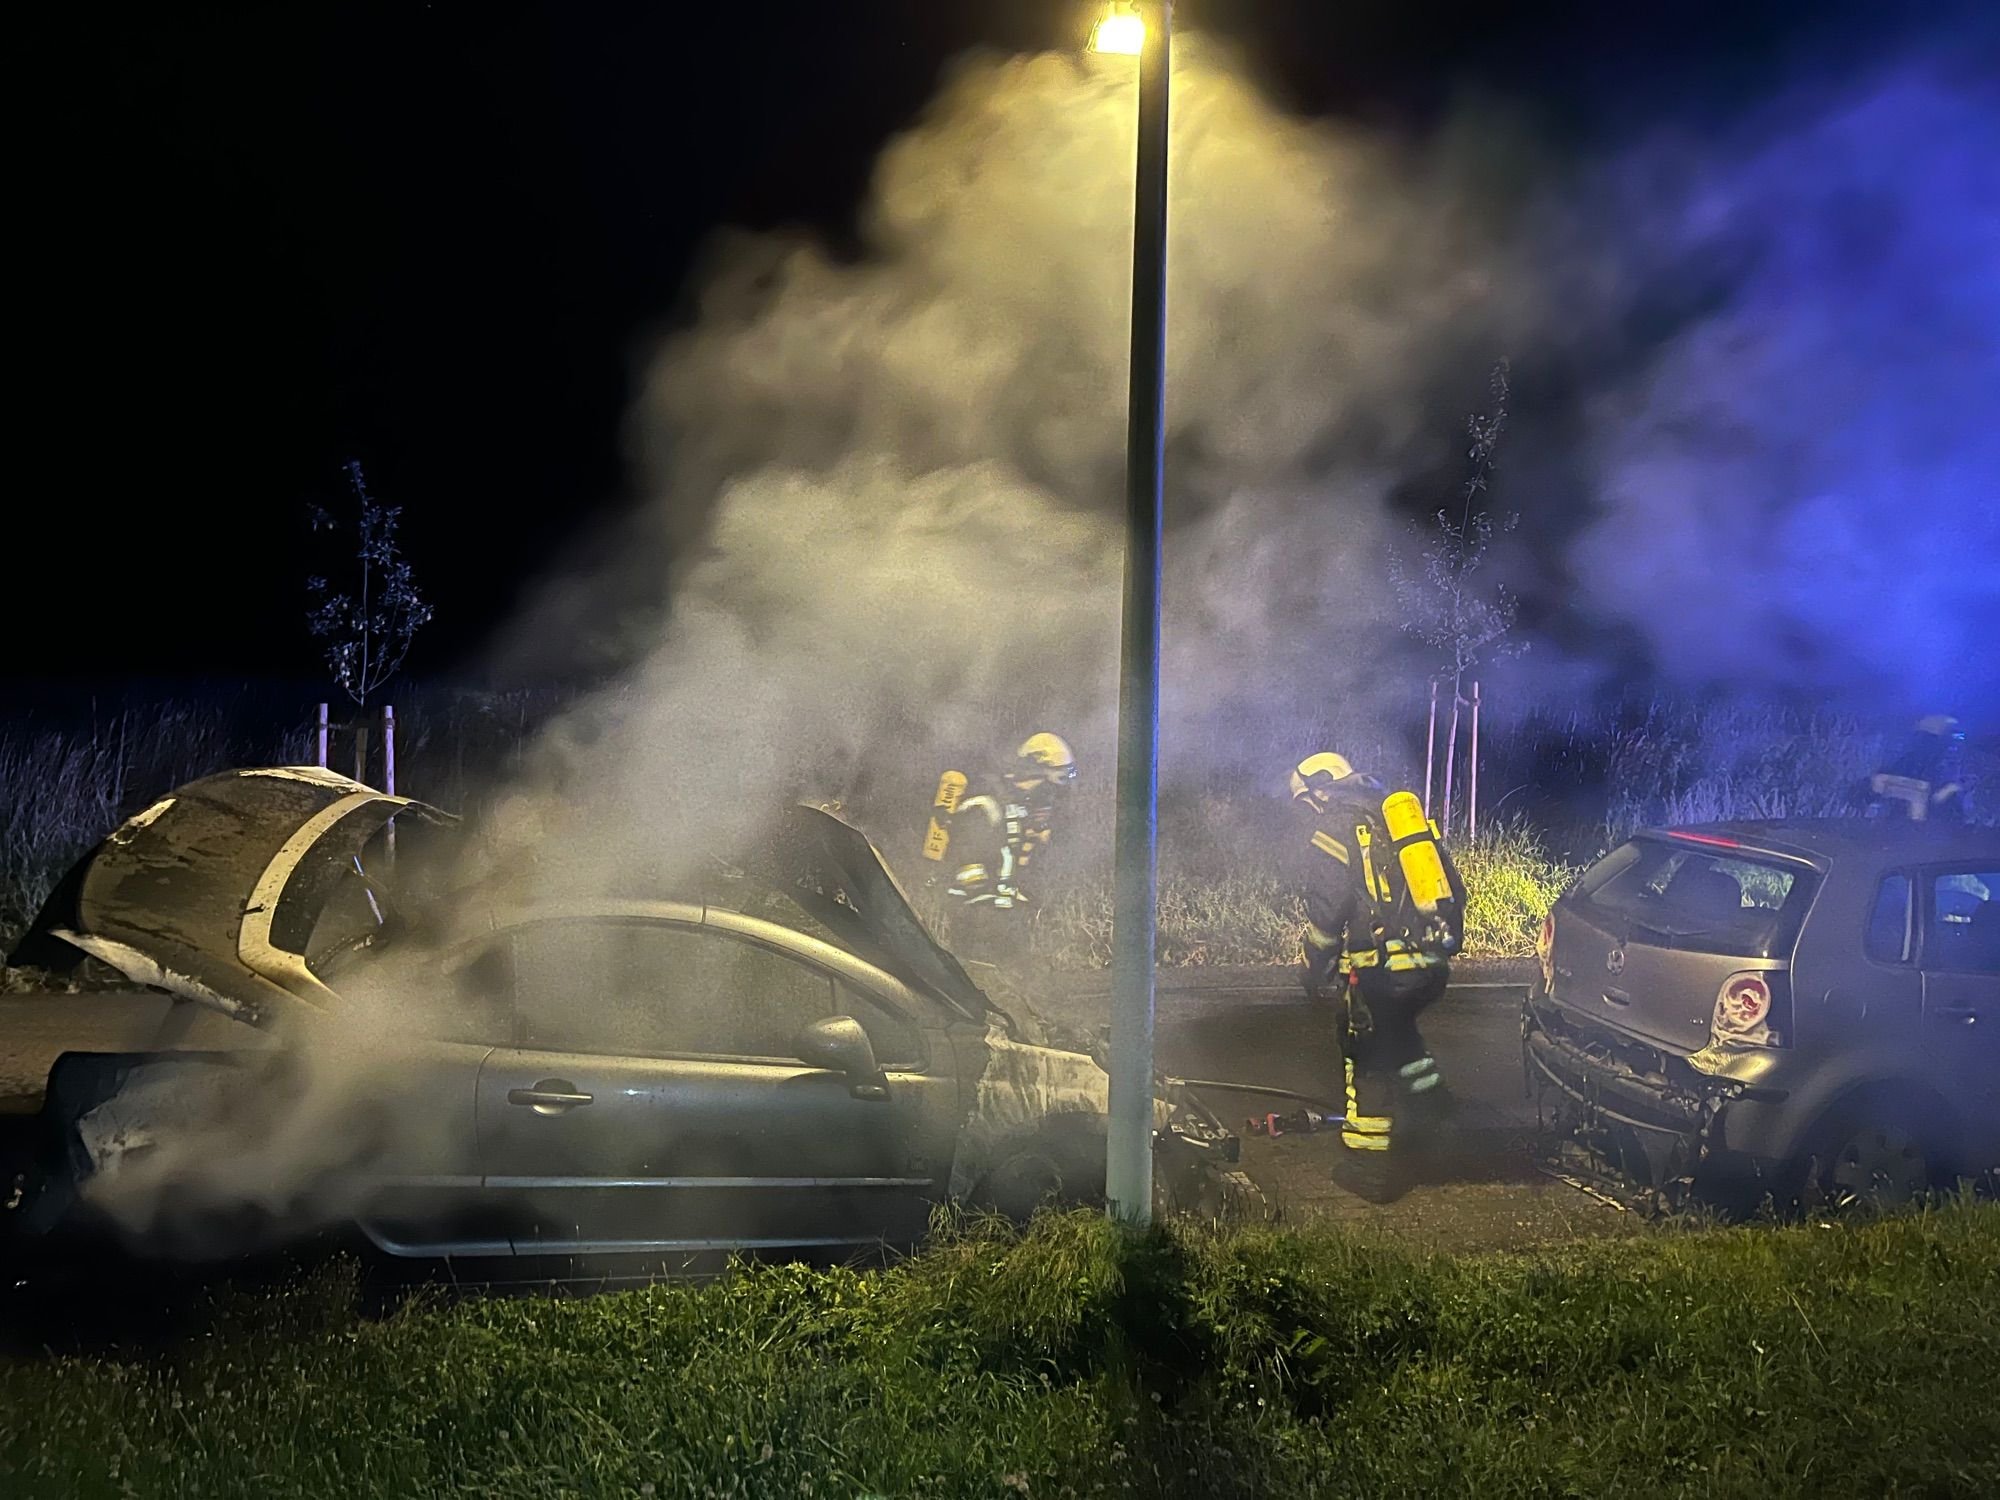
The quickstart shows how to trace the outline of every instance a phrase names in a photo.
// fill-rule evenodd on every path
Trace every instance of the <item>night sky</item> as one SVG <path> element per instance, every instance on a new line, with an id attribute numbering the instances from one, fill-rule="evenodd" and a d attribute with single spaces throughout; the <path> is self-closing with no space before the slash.
<path id="1" fill-rule="evenodd" d="M 9 676 L 313 675 L 318 660 L 302 626 L 306 502 L 338 499 L 342 461 L 360 458 L 380 496 L 404 506 L 407 548 L 439 613 L 409 665 L 425 676 L 467 671 L 535 571 L 581 528 L 630 501 L 620 429 L 636 364 L 675 315 L 690 257 L 718 226 L 809 225 L 841 244 L 879 144 L 921 110 L 945 61 L 971 45 L 1036 50 L 1079 43 L 1093 12 L 1082 0 L 875 0 L 721 7 L 440 4 L 109 6 L 71 13 L 61 34 L 16 56 L 47 79 L 37 127 L 16 140 L 25 180 L 14 238 L 29 251 L 16 285 L 29 317 L 27 455 L 16 462 Z M 1292 107 L 1417 133 L 1467 90 L 1529 104 L 1560 138 L 1586 145 L 1637 129 L 1662 108 L 1747 99 L 1802 56 L 1866 49 L 1886 30 L 1947 7 L 1917 4 L 1460 4 L 1429 0 L 1180 0 L 1180 24 L 1228 34 Z M 29 544 L 44 524 L 69 532 L 67 550 Z"/>

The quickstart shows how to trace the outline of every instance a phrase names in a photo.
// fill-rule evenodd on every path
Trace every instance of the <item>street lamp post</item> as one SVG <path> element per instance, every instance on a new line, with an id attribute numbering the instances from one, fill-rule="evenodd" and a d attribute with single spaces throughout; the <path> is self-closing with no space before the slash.
<path id="1" fill-rule="evenodd" d="M 1152 1211 L 1157 828 L 1167 172 L 1171 0 L 1114 4 L 1092 34 L 1094 50 L 1138 54 L 1138 126 L 1133 255 L 1126 503 L 1127 535 L 1123 601 L 1116 809 L 1110 1091 L 1106 1186 L 1110 1214 L 1140 1227 L 1150 1222 Z"/>

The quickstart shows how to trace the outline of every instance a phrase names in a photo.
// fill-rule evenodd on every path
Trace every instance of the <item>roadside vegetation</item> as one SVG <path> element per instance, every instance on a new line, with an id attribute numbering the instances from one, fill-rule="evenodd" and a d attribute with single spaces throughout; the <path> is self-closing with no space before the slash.
<path id="1" fill-rule="evenodd" d="M 2000 1406 L 1989 1398 L 2000 1355 L 2000 1208 L 1964 1202 L 1872 1222 L 1681 1231 L 1504 1255 L 1445 1257 L 1334 1229 L 1170 1227 L 1132 1238 L 1090 1212 L 1040 1218 L 1024 1236 L 984 1223 L 962 1224 L 917 1258 L 885 1272 L 759 1267 L 719 1280 L 579 1298 L 420 1299 L 384 1319 L 359 1316 L 354 1268 L 337 1263 L 280 1292 L 227 1292 L 174 1341 L 122 1353 L 13 1355 L 0 1364 L 0 1491 L 23 1496 L 1053 1496 L 1575 1495 L 1970 1496 L 2000 1493 Z"/>
<path id="2" fill-rule="evenodd" d="M 1452 841 L 1471 891 L 1467 957 L 1526 957 L 1548 905 L 1586 861 L 1638 826 L 1725 818 L 1833 814 L 1854 809 L 1861 781 L 1901 733 L 1827 714 L 1643 700 L 1595 714 L 1532 719 L 1486 736 L 1482 761 L 1488 811 L 1477 839 Z M 237 689 L 198 697 L 132 697 L 119 705 L 16 718 L 0 727 L 0 944 L 11 945 L 67 865 L 119 822 L 182 781 L 234 765 L 302 761 L 315 754 L 308 704 L 292 691 Z M 1301 911 L 1272 868 L 1275 841 L 1296 835 L 1282 796 L 1261 785 L 1271 777 L 1229 773 L 1204 790 L 1170 786 L 1162 804 L 1160 958 L 1164 966 L 1282 965 L 1294 958 Z M 397 688 L 399 790 L 477 816 L 482 794 L 502 785 L 563 696 L 551 693 L 479 694 L 406 683 Z M 1036 961 L 1064 970 L 1098 968 L 1109 961 L 1110 773 L 1082 783 L 1040 883 L 1032 945 Z M 920 766 L 879 804 L 848 808 L 903 875 L 911 875 L 934 770 Z M 1383 776 L 1420 784 L 1423 764 L 1399 765 L 1391 748 L 1354 746 Z M 1976 806 L 1992 767 L 1967 757 Z M 940 903 L 913 880 L 927 915 Z M 1260 766 L 1284 765 L 1287 752 L 1275 747 Z M 335 766 L 350 758 L 336 734 Z"/>
<path id="3" fill-rule="evenodd" d="M 1176 860 L 1171 828 L 1161 835 L 1167 862 L 1161 877 L 1158 919 L 1160 964 L 1165 967 L 1272 965 L 1294 963 L 1305 912 L 1300 897 L 1259 866 L 1268 863 L 1269 852 L 1247 847 L 1205 869 Z M 1535 830 L 1518 823 L 1485 832 L 1470 844 L 1455 845 L 1454 855 L 1469 892 L 1465 955 L 1468 959 L 1532 957 L 1543 916 L 1578 871 L 1547 852 Z M 1037 915 L 1033 944 L 1035 955 L 1050 968 L 1074 970 L 1103 967 L 1110 963 L 1112 896 L 1108 879 L 1058 884 Z"/>

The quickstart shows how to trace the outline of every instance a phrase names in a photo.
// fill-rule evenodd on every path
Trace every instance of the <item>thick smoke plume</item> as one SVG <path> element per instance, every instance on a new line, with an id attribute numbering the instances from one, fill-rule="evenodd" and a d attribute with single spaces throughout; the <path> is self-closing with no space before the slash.
<path id="1" fill-rule="evenodd" d="M 1130 71 L 1108 60 L 1045 56 L 968 63 L 919 126 L 885 152 L 867 209 L 867 255 L 850 265 L 791 240 L 737 241 L 718 249 L 692 328 L 661 348 L 631 422 L 652 502 L 627 550 L 631 575 L 560 587 L 527 632 L 535 642 L 573 638 L 605 600 L 669 588 L 672 614 L 659 634 L 636 642 L 642 664 L 600 718 L 610 726 L 593 753 L 555 755 L 617 828 L 657 847 L 660 828 L 631 811 L 676 803 L 677 831 L 707 835 L 809 768 L 835 796 L 886 778 L 919 800 L 945 763 L 977 770 L 1033 727 L 1057 727 L 1081 744 L 1090 782 L 1108 784 L 1116 666 L 1133 146 Z M 1279 764 L 1330 723 L 1373 742 L 1408 689 L 1369 669 L 1366 641 L 1391 639 L 1379 561 L 1392 535 L 1382 499 L 1426 431 L 1422 414 L 1440 373 L 1477 369 L 1524 311 L 1493 296 L 1489 272 L 1499 255 L 1441 162 L 1355 133 L 1284 118 L 1220 57 L 1191 44 L 1176 68 L 1170 261 L 1167 755 L 1180 765 L 1229 744 Z"/>
<path id="2" fill-rule="evenodd" d="M 2000 426 L 1992 415 L 2000 374 L 2000 90 L 1959 63 L 1905 59 L 1856 84 L 1803 86 L 1719 137 L 1662 141 L 1617 166 L 1620 211 L 1644 236 L 1627 246 L 1635 296 L 1701 285 L 1717 305 L 1651 350 L 1637 378 L 1610 388 L 1590 407 L 1590 461 L 1598 514 L 1575 543 L 1576 571 L 1595 610 L 1639 628 L 1658 662 L 1679 679 L 1868 696 L 1913 711 L 1947 709 L 1971 718 L 2000 706 Z"/>
<path id="3" fill-rule="evenodd" d="M 1412 473 L 1434 472 L 1492 355 L 1506 351 L 1531 386 L 1539 359 L 1583 373 L 1556 413 L 1518 419 L 1502 462 L 1502 504 L 1543 513 L 1529 531 L 1565 553 L 1525 572 L 1574 580 L 1560 601 L 1607 637 L 1637 635 L 1660 674 L 1688 684 L 1791 690 L 1976 713 L 1995 688 L 1995 427 L 1984 408 L 1996 380 L 1996 115 L 1992 95 L 1917 58 L 1790 92 L 1755 117 L 1697 131 L 1675 126 L 1565 175 L 1537 169 L 1534 144 L 1496 118 L 1467 118 L 1422 146 L 1284 116 L 1215 51 L 1191 44 L 1176 63 L 1170 263 L 1166 748 L 1169 774 L 1268 774 L 1325 738 L 1398 760 L 1416 742 L 1424 676 L 1390 617 L 1385 556 L 1407 535 L 1384 501 Z M 878 165 L 858 260 L 782 237 L 719 244 L 696 292 L 693 324 L 658 350 L 630 424 L 649 500 L 614 566 L 556 586 L 523 637 L 574 642 L 615 603 L 667 599 L 664 624 L 635 623 L 617 648 L 638 664 L 618 691 L 544 747 L 564 787 L 559 825 L 587 829 L 593 865 L 655 868 L 664 849 L 710 844 L 780 795 L 806 791 L 913 809 L 943 764 L 976 766 L 1041 724 L 1070 732 L 1100 790 L 1111 770 L 1130 235 L 1131 78 L 1117 63 L 1057 55 L 968 62 Z M 1582 477 L 1509 494 L 1508 467 Z"/>

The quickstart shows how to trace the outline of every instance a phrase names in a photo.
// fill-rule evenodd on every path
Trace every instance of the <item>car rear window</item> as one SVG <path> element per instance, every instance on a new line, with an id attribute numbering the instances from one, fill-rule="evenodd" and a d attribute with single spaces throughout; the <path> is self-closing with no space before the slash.
<path id="1" fill-rule="evenodd" d="M 1590 868 L 1578 888 L 1579 900 L 1590 910 L 1629 929 L 1630 937 L 1664 946 L 1714 954 L 1777 957 L 1793 943 L 1819 878 L 1809 867 L 1739 848 L 1703 845 L 1662 838 L 1638 838 L 1619 846 Z"/>

